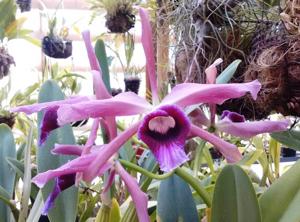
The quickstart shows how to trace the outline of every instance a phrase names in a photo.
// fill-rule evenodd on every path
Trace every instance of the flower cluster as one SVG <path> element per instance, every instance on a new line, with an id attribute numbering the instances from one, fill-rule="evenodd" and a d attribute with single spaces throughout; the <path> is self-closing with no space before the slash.
<path id="1" fill-rule="evenodd" d="M 193 137 L 199 137 L 214 145 L 230 164 L 238 161 L 243 157 L 236 146 L 225 141 L 216 135 L 207 131 L 201 126 L 195 124 L 185 112 L 185 108 L 192 105 L 205 103 L 214 106 L 232 98 L 238 98 L 249 92 L 255 100 L 261 86 L 257 80 L 248 83 L 236 84 L 207 84 L 185 83 L 175 86 L 169 94 L 159 103 L 156 82 L 155 64 L 152 41 L 152 34 L 148 15 L 146 10 L 140 8 L 140 14 L 142 21 L 142 42 L 147 60 L 146 68 L 149 76 L 153 99 L 152 104 L 148 103 L 145 99 L 132 92 L 121 93 L 113 97 L 107 92 L 101 78 L 101 70 L 97 61 L 87 31 L 83 35 L 86 45 L 94 79 L 95 97 L 74 97 L 61 101 L 44 103 L 18 107 L 12 110 L 16 112 L 24 112 L 28 114 L 43 111 L 44 115 L 41 126 L 41 133 L 39 141 L 41 145 L 46 141 L 52 130 L 69 123 L 93 117 L 94 121 L 90 136 L 85 146 L 57 145 L 51 152 L 58 154 L 78 155 L 78 157 L 59 168 L 40 173 L 32 181 L 42 188 L 49 180 L 56 179 L 56 185 L 53 192 L 47 202 L 47 212 L 58 193 L 65 189 L 70 185 L 81 179 L 89 181 L 109 170 L 111 174 L 118 173 L 124 181 L 128 188 L 137 207 L 137 214 L 141 222 L 149 221 L 147 213 L 147 197 L 139 188 L 136 181 L 122 168 L 115 155 L 122 145 L 137 133 L 139 139 L 145 143 L 153 153 L 159 164 L 162 171 L 169 172 L 189 160 L 184 148 L 186 140 Z M 247 122 L 241 115 L 229 112 L 224 112 L 220 121 L 215 124 L 217 129 L 237 136 L 250 137 L 260 133 L 284 130 L 288 123 L 284 121 L 273 121 Z M 140 114 L 143 118 L 118 135 L 116 133 L 115 117 Z M 100 146 L 94 145 L 99 123 L 106 127 L 110 139 L 110 143 Z M 207 72 L 216 72 L 215 68 L 217 64 L 213 64 Z M 209 126 L 209 121 L 204 121 L 205 125 Z M 191 119 L 198 119 L 198 114 Z"/>

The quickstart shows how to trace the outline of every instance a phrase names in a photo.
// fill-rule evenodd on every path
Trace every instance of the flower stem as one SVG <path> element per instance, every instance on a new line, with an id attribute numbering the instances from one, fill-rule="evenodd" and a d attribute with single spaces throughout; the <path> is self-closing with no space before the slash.
<path id="1" fill-rule="evenodd" d="M 160 175 L 156 174 L 154 174 L 137 165 L 125 160 L 119 159 L 120 163 L 124 166 L 131 169 L 144 175 L 153 179 L 162 180 L 163 180 L 173 175 L 174 171 Z"/>
<path id="2" fill-rule="evenodd" d="M 193 176 L 186 172 L 185 171 L 185 170 L 181 168 L 177 168 L 175 171 L 175 173 L 189 184 L 198 194 L 209 208 L 212 206 L 212 202 L 211 198 L 209 194 L 205 189 L 206 188 L 202 187 L 198 180 L 193 177 Z"/>
<path id="3" fill-rule="evenodd" d="M 203 152 L 203 148 L 205 147 L 206 141 L 202 140 L 201 140 L 196 149 L 195 159 L 193 168 L 194 176 L 197 176 L 199 168 L 200 168 L 201 161 L 201 157 Z"/>

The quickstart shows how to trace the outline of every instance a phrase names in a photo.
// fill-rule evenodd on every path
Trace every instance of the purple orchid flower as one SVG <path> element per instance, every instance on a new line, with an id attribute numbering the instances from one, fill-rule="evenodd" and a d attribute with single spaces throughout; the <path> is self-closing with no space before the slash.
<path id="1" fill-rule="evenodd" d="M 154 105 L 149 104 L 146 100 L 131 92 L 122 93 L 114 97 L 108 95 L 101 78 L 101 71 L 90 43 L 90 38 L 85 38 L 88 54 L 93 72 L 96 98 L 86 97 L 80 97 L 76 99 L 68 99 L 64 101 L 37 104 L 15 108 L 13 112 L 24 112 L 28 114 L 40 111 L 45 111 L 43 122 L 45 136 L 41 141 L 45 141 L 51 130 L 56 127 L 72 122 L 88 118 L 93 118 L 97 121 L 104 120 L 105 124 L 112 135 L 116 135 L 114 122 L 115 116 L 124 116 L 140 114 L 144 114 L 143 119 L 116 136 L 111 136 L 111 142 L 100 147 L 94 146 L 89 142 L 85 147 L 71 146 L 57 146 L 52 152 L 63 154 L 81 155 L 58 168 L 38 174 L 32 181 L 42 188 L 49 180 L 63 176 L 76 173 L 83 180 L 90 181 L 109 169 L 114 170 L 121 176 L 128 188 L 137 207 L 137 211 L 140 221 L 149 221 L 147 214 L 147 198 L 137 185 L 136 181 L 126 172 L 118 162 L 114 160 L 114 155 L 127 140 L 137 133 L 139 138 L 145 142 L 154 154 L 162 170 L 167 172 L 172 170 L 188 160 L 183 146 L 187 138 L 193 136 L 198 136 L 212 144 L 219 150 L 230 163 L 236 162 L 241 159 L 241 155 L 236 146 L 231 144 L 193 124 L 184 112 L 184 108 L 191 105 L 200 103 L 219 104 L 230 98 L 238 98 L 249 92 L 255 100 L 261 85 L 257 80 L 252 82 L 240 84 L 205 84 L 185 83 L 177 85 L 158 105 L 158 98 L 152 39 L 151 29 L 147 12 L 143 9 L 139 9 L 142 20 L 142 41 L 147 60 L 147 72 L 149 76 Z M 97 125 L 94 121 L 95 125 L 91 138 L 95 133 Z M 55 123 L 48 124 L 50 120 Z"/>
<path id="2" fill-rule="evenodd" d="M 134 125 L 112 140 L 109 144 L 99 151 L 98 155 L 83 174 L 88 179 L 94 178 L 97 173 L 98 169 L 110 159 L 126 141 L 138 131 L 139 138 L 149 145 L 160 165 L 163 171 L 169 172 L 189 159 L 183 150 L 183 146 L 188 134 L 201 137 L 216 146 L 229 162 L 235 162 L 241 160 L 241 155 L 236 147 L 192 124 L 190 128 L 189 120 L 182 110 L 187 106 L 200 103 L 221 104 L 227 99 L 240 97 L 249 91 L 255 99 L 261 85 L 257 80 L 252 82 L 240 84 L 204 84 L 186 83 L 180 84 L 173 88 L 170 94 L 165 97 L 159 105 L 155 106 L 151 105 L 144 99 L 131 92 L 122 93 L 112 98 L 105 98 L 100 100 L 94 99 L 77 102 L 69 102 L 57 104 L 49 103 L 31 105 L 14 109 L 15 112 L 26 111 L 33 109 L 36 111 L 51 110 L 47 112 L 55 112 L 57 116 L 57 124 L 61 126 L 68 123 L 88 118 L 107 118 L 119 116 L 124 116 L 140 114 L 146 114 L 143 121 Z M 155 78 L 154 57 L 152 50 L 149 50 L 152 46 L 150 25 L 147 12 L 143 9 L 139 9 L 142 20 L 142 41 L 147 60 L 147 70 L 150 76 L 150 82 L 154 103 L 156 103 L 158 96 Z M 89 58 L 93 57 L 93 50 L 88 50 Z M 95 88 L 100 88 L 104 85 L 100 84 Z M 54 105 L 58 109 L 51 109 Z M 102 88 L 96 91 L 103 92 Z M 48 121 L 45 117 L 43 121 Z"/>
<path id="3" fill-rule="evenodd" d="M 246 121 L 244 116 L 235 112 L 231 112 L 227 110 L 223 111 L 221 116 L 221 120 L 215 123 L 215 115 L 216 105 L 210 103 L 211 120 L 209 121 L 201 110 L 197 109 L 192 112 L 191 116 L 194 123 L 204 125 L 208 127 L 213 126 L 218 130 L 243 138 L 249 138 L 262 133 L 269 133 L 273 132 L 282 131 L 286 129 L 289 124 L 289 120 L 273 121 L 266 120 L 260 121 Z M 220 64 L 222 61 L 221 59 L 217 59 L 214 63 L 205 70 L 207 77 L 207 82 L 210 84 L 215 84 L 216 80 L 217 71 L 216 66 Z"/>

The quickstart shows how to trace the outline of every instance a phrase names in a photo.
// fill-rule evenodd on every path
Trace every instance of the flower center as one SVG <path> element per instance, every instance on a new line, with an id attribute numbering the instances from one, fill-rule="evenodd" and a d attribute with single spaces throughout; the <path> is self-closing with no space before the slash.
<path id="1" fill-rule="evenodd" d="M 165 134 L 170 128 L 174 128 L 176 124 L 174 118 L 170 116 L 158 116 L 153 118 L 149 121 L 148 126 L 151 131 L 154 131 L 161 134 Z"/>

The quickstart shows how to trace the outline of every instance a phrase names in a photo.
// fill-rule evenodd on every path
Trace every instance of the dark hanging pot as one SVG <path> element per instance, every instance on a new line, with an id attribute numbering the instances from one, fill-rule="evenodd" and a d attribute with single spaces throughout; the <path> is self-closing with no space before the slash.
<path id="1" fill-rule="evenodd" d="M 2 124 L 2 123 L 7 125 L 12 129 L 15 123 L 15 114 L 13 113 L 8 112 L 4 111 L 6 112 L 1 112 L 0 115 L 0 124 Z"/>
<path id="2" fill-rule="evenodd" d="M 42 51 L 48 56 L 52 58 L 60 59 L 64 59 L 70 57 L 72 54 L 72 41 L 70 40 L 65 40 L 57 36 L 51 35 L 47 35 L 49 36 L 45 36 L 42 41 Z"/>
<path id="3" fill-rule="evenodd" d="M 0 79 L 1 79 L 9 74 L 10 67 L 13 63 L 15 65 L 14 59 L 7 51 L 5 47 L 1 46 L 0 47 Z"/>
<path id="4" fill-rule="evenodd" d="M 114 14 L 107 13 L 105 17 L 106 18 L 106 22 L 105 24 L 109 31 L 113 33 L 124 33 L 128 31 L 135 26 L 135 16 L 133 13 L 133 9 L 131 4 L 129 3 L 118 3 L 118 6 L 116 6 L 116 9 Z"/>
<path id="5" fill-rule="evenodd" d="M 31 0 L 17 0 L 16 2 L 19 7 L 21 11 L 22 12 L 26 12 L 31 10 Z"/>
<path id="6" fill-rule="evenodd" d="M 124 81 L 125 83 L 125 91 L 128 92 L 126 91 L 131 91 L 137 94 L 138 94 L 139 89 L 140 85 L 140 78 L 138 77 L 125 77 Z"/>

